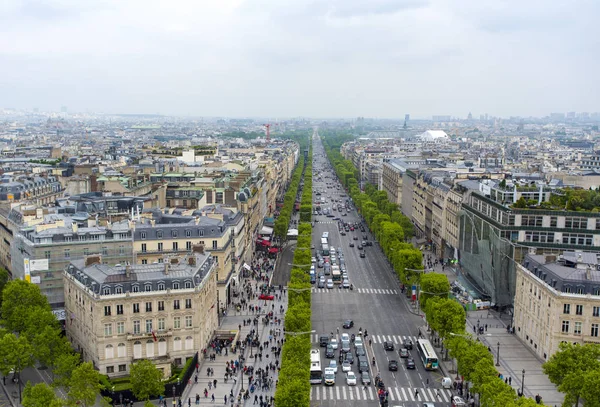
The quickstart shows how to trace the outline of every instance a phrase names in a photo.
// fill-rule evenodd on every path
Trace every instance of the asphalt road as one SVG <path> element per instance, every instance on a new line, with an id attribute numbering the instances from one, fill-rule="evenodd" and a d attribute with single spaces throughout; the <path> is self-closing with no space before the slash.
<path id="1" fill-rule="evenodd" d="M 418 329 L 424 322 L 420 316 L 412 312 L 410 301 L 400 291 L 400 285 L 378 244 L 365 247 L 366 258 L 361 258 L 357 246 L 363 239 L 363 234 L 360 230 L 341 235 L 338 228 L 338 222 L 325 216 L 313 216 L 318 220 L 313 229 L 313 241 L 315 248 L 319 250 L 322 233 L 329 232 L 330 247 L 341 248 L 344 255 L 348 276 L 355 290 L 339 289 L 313 288 L 312 301 L 312 328 L 317 332 L 312 335 L 313 348 L 319 348 L 318 336 L 332 333 L 338 337 L 345 332 L 358 334 L 359 327 L 368 331 L 367 344 L 368 361 L 375 355 L 376 366 L 370 365 L 372 379 L 379 373 L 389 392 L 389 406 L 416 407 L 428 402 L 437 407 L 450 405 L 451 392 L 441 388 L 441 373 L 424 370 L 415 346 L 409 356 L 414 358 L 416 369 L 408 370 L 398 353 L 400 340 L 409 338 L 415 344 Z M 359 383 L 355 386 L 346 386 L 345 375 L 339 367 L 335 386 L 311 385 L 311 406 L 379 406 L 375 385 L 364 387 Z M 323 191 L 321 197 L 328 197 L 325 207 L 332 207 L 331 198 L 345 202 L 345 198 L 338 196 L 346 192 L 335 187 L 338 183 L 333 172 L 323 168 L 328 167 L 321 143 L 317 141 L 314 145 L 314 173 L 323 177 L 320 182 L 315 174 L 313 181 L 313 189 Z M 361 222 L 355 209 L 343 216 L 337 211 L 331 213 L 348 223 Z M 386 340 L 395 342 L 396 351 L 385 351 L 382 343 Z M 388 362 L 393 359 L 399 362 L 398 372 L 388 371 Z M 342 322 L 347 319 L 352 319 L 355 325 L 353 329 L 342 329 Z M 324 358 L 325 348 L 321 348 L 323 370 L 330 362 Z M 354 373 L 360 378 L 356 361 L 352 366 Z M 318 198 L 313 190 L 313 202 Z M 335 361 L 339 356 L 340 351 L 336 351 Z M 349 247 L 350 242 L 355 244 L 354 248 Z M 367 229 L 366 235 L 373 240 Z M 326 182 L 335 184 L 327 187 Z M 352 240 L 356 234 L 358 241 Z M 368 345 L 369 337 L 373 345 Z M 415 398 L 415 389 L 419 394 Z"/>

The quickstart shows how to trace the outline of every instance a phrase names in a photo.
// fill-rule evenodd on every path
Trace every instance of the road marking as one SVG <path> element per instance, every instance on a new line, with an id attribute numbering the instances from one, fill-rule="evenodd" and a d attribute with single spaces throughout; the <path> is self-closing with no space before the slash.
<path id="1" fill-rule="evenodd" d="M 450 400 L 452 394 L 451 394 L 450 390 L 443 390 L 441 391 L 442 397 L 447 404 Z"/>
<path id="2" fill-rule="evenodd" d="M 427 389 L 425 389 L 428 393 L 429 391 L 429 395 L 432 400 L 435 400 L 436 398 L 435 394 L 433 393 L 431 388 Z"/>
<path id="3" fill-rule="evenodd" d="M 348 389 L 349 395 L 350 400 L 354 400 L 354 394 L 352 389 Z"/>
<path id="4" fill-rule="evenodd" d="M 408 398 L 406 394 L 406 392 L 404 388 L 401 388 L 401 390 L 403 397 L 400 399 L 408 400 Z"/>
<path id="5" fill-rule="evenodd" d="M 414 392 L 415 391 L 412 391 L 409 387 L 408 392 L 408 393 L 410 397 L 411 401 L 415 401 Z"/>
<path id="6" fill-rule="evenodd" d="M 368 389 L 369 395 L 369 399 L 373 400 L 371 399 L 373 399 L 372 389 L 371 385 Z"/>
<path id="7" fill-rule="evenodd" d="M 345 401 L 347 397 L 346 396 L 346 387 L 342 387 L 342 396 Z"/>
<path id="8" fill-rule="evenodd" d="M 398 342 L 396 338 L 396 336 L 393 336 L 393 341 L 397 346 Z"/>
<path id="9" fill-rule="evenodd" d="M 402 399 L 400 395 L 400 392 L 398 388 L 395 388 L 395 389 L 397 396 L 397 397 L 400 402 Z"/>

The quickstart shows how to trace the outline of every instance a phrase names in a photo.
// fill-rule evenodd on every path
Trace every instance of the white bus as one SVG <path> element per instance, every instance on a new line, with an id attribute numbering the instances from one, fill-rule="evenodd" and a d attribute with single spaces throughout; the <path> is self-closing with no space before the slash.
<path id="1" fill-rule="evenodd" d="M 310 360 L 311 364 L 310 371 L 310 381 L 309 379 L 310 384 L 322 384 L 323 380 L 323 372 L 321 366 L 321 353 L 319 349 L 311 349 L 310 354 Z"/>
<path id="2" fill-rule="evenodd" d="M 438 370 L 438 359 L 434 349 L 429 340 L 425 339 L 418 339 L 417 344 L 417 348 L 422 361 L 423 365 L 426 370 Z"/>
<path id="3" fill-rule="evenodd" d="M 322 238 L 328 239 L 329 235 L 329 232 L 323 232 L 322 234 Z"/>

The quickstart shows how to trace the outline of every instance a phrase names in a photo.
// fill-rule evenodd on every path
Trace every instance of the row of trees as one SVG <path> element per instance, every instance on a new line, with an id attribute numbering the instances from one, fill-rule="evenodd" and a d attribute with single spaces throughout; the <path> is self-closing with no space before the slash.
<path id="1" fill-rule="evenodd" d="M 310 406 L 310 354 L 311 344 L 310 340 L 311 322 L 311 286 L 308 271 L 311 264 L 311 243 L 312 227 L 310 221 L 312 210 L 312 149 L 311 147 L 305 169 L 302 196 L 301 219 L 299 223 L 297 244 L 294 254 L 290 280 L 288 287 L 288 308 L 285 319 L 285 340 L 282 351 L 282 361 L 279 379 L 275 394 L 275 406 L 280 407 L 297 407 Z M 310 208 L 306 211 L 308 204 Z"/>
<path id="2" fill-rule="evenodd" d="M 304 155 L 301 155 L 298 163 L 292 175 L 291 180 L 284 198 L 284 202 L 279 211 L 279 215 L 274 225 L 274 236 L 282 240 L 286 238 L 297 194 L 299 189 L 302 176 L 302 172 L 304 167 Z"/>

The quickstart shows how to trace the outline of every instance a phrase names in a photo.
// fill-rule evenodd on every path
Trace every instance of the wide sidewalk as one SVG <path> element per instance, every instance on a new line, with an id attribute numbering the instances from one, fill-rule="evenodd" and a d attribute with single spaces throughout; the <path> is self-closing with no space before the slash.
<path id="1" fill-rule="evenodd" d="M 476 331 L 478 325 L 484 327 L 484 334 L 479 336 L 481 342 L 490 348 L 496 362 L 498 358 L 498 345 L 500 351 L 499 366 L 495 367 L 506 378 L 511 377 L 512 386 L 516 391 L 521 389 L 523 382 L 523 370 L 525 371 L 524 378 L 524 394 L 528 397 L 533 398 L 538 394 L 542 397 L 542 401 L 549 406 L 561 406 L 565 395 L 560 393 L 543 372 L 542 367 L 543 362 L 514 334 L 507 333 L 506 327 L 511 324 L 512 318 L 509 314 L 497 312 L 493 310 L 479 310 L 467 312 L 467 332 L 473 334 L 473 326 Z M 451 282 L 455 281 L 457 277 L 457 269 L 447 266 L 443 272 L 440 263 L 434 268 L 435 272 L 446 274 Z M 428 254 L 433 255 L 429 252 L 423 252 L 425 258 Z M 447 364 L 450 368 L 453 364 Z"/>

